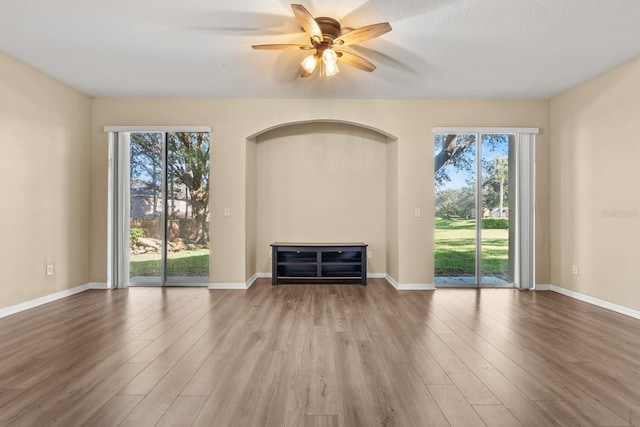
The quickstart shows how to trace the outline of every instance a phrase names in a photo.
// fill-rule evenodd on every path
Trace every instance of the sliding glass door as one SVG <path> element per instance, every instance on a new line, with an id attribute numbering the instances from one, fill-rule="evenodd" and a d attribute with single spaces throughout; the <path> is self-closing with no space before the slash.
<path id="1" fill-rule="evenodd" d="M 518 256 L 518 210 L 519 190 L 528 194 L 526 200 L 530 201 L 530 188 L 518 189 L 518 135 L 507 133 L 478 133 L 452 132 L 448 133 L 435 133 L 435 160 L 434 177 L 435 189 L 434 280 L 437 287 L 515 287 L 519 267 Z M 527 222 L 524 226 L 529 230 L 534 224 Z M 533 207 L 532 202 L 526 206 L 527 212 Z M 532 266 L 528 265 L 527 272 L 531 271 Z M 528 185 L 532 180 L 524 180 Z M 527 240 L 526 245 L 533 243 Z"/>
<path id="2" fill-rule="evenodd" d="M 168 252 L 166 264 L 166 283 L 209 283 L 209 260 L 210 256 L 209 235 L 210 168 L 210 133 L 175 132 L 166 134 L 167 154 L 167 178 L 166 239 Z"/>
<path id="3" fill-rule="evenodd" d="M 514 279 L 514 265 L 515 247 L 514 242 L 516 218 L 516 210 L 510 201 L 515 201 L 515 186 L 510 186 L 509 171 L 515 168 L 513 152 L 514 140 L 514 135 L 480 135 L 481 141 L 480 166 L 477 170 L 478 176 L 479 205 L 477 227 L 479 231 L 479 240 L 478 257 L 480 258 L 478 280 L 479 286 L 502 287 L 513 287 Z"/>
<path id="4" fill-rule="evenodd" d="M 129 230 L 129 247 L 122 258 L 127 264 L 128 284 L 133 286 L 185 285 L 209 282 L 209 203 L 210 149 L 209 132 L 126 132 L 123 137 L 125 150 L 128 155 L 128 217 L 125 222 Z"/>
<path id="5" fill-rule="evenodd" d="M 164 142 L 164 133 L 133 132 L 128 135 L 129 149 L 129 226 L 130 244 L 128 260 L 129 264 L 129 283 L 140 285 L 162 285 L 165 280 L 165 258 L 167 254 L 165 238 L 165 209 L 166 192 Z"/>
<path id="6" fill-rule="evenodd" d="M 477 169 L 477 139 L 475 134 L 436 134 L 435 139 L 435 235 L 435 285 L 449 284 L 461 286 L 476 286 L 477 239 L 476 224 L 477 207 L 476 203 Z"/>

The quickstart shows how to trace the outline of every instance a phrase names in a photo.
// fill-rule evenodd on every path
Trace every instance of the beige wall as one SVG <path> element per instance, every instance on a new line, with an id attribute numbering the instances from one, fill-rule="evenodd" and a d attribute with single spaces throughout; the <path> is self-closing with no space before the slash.
<path id="1" fill-rule="evenodd" d="M 549 120 L 548 101 L 493 101 L 431 100 L 255 99 L 214 100 L 198 99 L 102 99 L 93 100 L 92 192 L 91 281 L 104 281 L 106 276 L 107 135 L 103 131 L 104 125 L 208 125 L 212 127 L 212 250 L 211 281 L 218 283 L 242 283 L 256 270 L 247 266 L 254 261 L 246 250 L 249 226 L 245 212 L 250 214 L 252 194 L 247 193 L 247 180 L 252 178 L 246 171 L 248 159 L 248 139 L 284 124 L 313 121 L 351 122 L 393 136 L 396 146 L 387 146 L 386 161 L 397 155 L 397 192 L 386 197 L 397 205 L 386 208 L 396 212 L 387 212 L 386 229 L 393 232 L 386 237 L 393 243 L 383 243 L 388 253 L 379 255 L 394 278 L 401 283 L 433 283 L 433 143 L 432 128 L 436 126 L 505 126 L 540 127 L 541 133 L 537 138 L 537 205 L 539 222 L 536 246 L 536 274 L 538 283 L 549 283 L 548 138 Z M 414 216 L 414 208 L 421 208 L 424 213 L 420 219 Z M 222 214 L 224 207 L 230 208 L 231 215 L 225 218 Z M 264 247 L 257 246 L 258 257 L 264 257 Z M 394 220 L 395 213 L 397 230 L 389 222 Z"/>
<path id="2" fill-rule="evenodd" d="M 386 255 L 387 275 L 393 278 L 399 278 L 398 251 L 399 251 L 398 232 L 398 140 L 387 140 L 387 176 L 386 215 L 387 219 L 386 228 Z"/>
<path id="3" fill-rule="evenodd" d="M 88 283 L 89 279 L 90 221 L 89 208 L 90 174 L 89 169 L 90 145 L 91 101 L 88 97 L 5 55 L 0 53 L 0 162 L 0 181 L 2 185 L 0 209 L 0 223 L 2 227 L 2 243 L 0 247 L 0 270 L 2 274 L 2 285 L 0 289 L 0 309 Z M 54 276 L 45 276 L 45 264 L 54 264 Z"/>
<path id="4" fill-rule="evenodd" d="M 640 279 L 635 268 L 638 262 L 640 235 L 640 176 L 637 171 L 640 158 L 640 137 L 638 131 L 640 115 L 640 57 L 552 100 L 551 105 L 551 147 L 550 158 L 552 187 L 550 192 L 552 229 L 551 254 L 551 284 L 638 310 L 640 306 Z M 573 275 L 571 269 L 573 265 L 579 266 L 579 275 Z"/>
<path id="5" fill-rule="evenodd" d="M 259 184 L 259 157 L 273 156 L 276 151 L 261 152 L 252 139 L 257 135 L 269 135 L 270 129 L 289 124 L 328 121 L 328 132 L 339 134 L 347 122 L 362 128 L 346 143 L 365 142 L 374 168 L 367 171 L 364 182 L 377 184 L 363 191 L 373 215 L 366 216 L 368 235 L 364 238 L 375 252 L 370 271 L 388 273 L 400 283 L 433 283 L 433 163 L 432 128 L 436 126 L 528 126 L 541 128 L 537 141 L 537 200 L 538 206 L 537 283 L 549 283 L 549 194 L 548 147 L 549 110 L 547 101 L 377 100 L 315 100 L 293 99 L 266 100 L 154 99 L 97 99 L 93 100 L 5 56 L 0 56 L 1 74 L 0 122 L 4 131 L 1 177 L 12 185 L 6 186 L 0 211 L 6 240 L 12 243 L 1 248 L 6 283 L 17 283 L 0 290 L 0 307 L 9 306 L 89 282 L 106 282 L 108 139 L 102 128 L 106 125 L 208 125 L 212 127 L 212 235 L 211 281 L 218 283 L 240 283 L 265 267 L 269 253 L 263 250 L 266 241 L 280 239 L 273 235 L 262 237 L 258 223 L 259 199 L 269 196 Z M 44 276 L 44 264 L 55 263 L 56 273 L 52 278 Z M 327 142 L 320 131 L 307 134 L 319 144 Z M 338 201 L 357 190 L 355 184 L 335 197 Z M 334 152 L 338 158 L 350 158 L 352 152 Z M 425 212 L 420 219 L 413 216 L 415 207 Z M 232 215 L 224 218 L 222 209 L 229 208 Z M 263 233 L 271 227 L 262 223 Z M 275 139 L 287 143 L 281 134 Z M 272 162 L 282 162 L 280 154 Z M 378 176 L 372 169 L 385 171 Z M 287 157 L 292 162 L 303 160 Z"/>
<path id="6" fill-rule="evenodd" d="M 256 144 L 254 140 L 248 140 L 246 146 L 246 169 L 245 173 L 246 179 L 245 189 L 246 193 L 245 216 L 245 257 L 246 261 L 245 270 L 245 280 L 250 280 L 253 275 L 258 272 L 265 272 L 265 270 L 256 269 L 257 262 L 256 258 L 258 254 L 257 244 L 258 236 L 257 220 L 258 204 L 258 189 L 257 185 L 258 181 L 257 174 L 258 157 L 258 152 Z"/>
<path id="7" fill-rule="evenodd" d="M 391 276 L 402 283 L 431 283 L 433 279 L 432 178 L 433 161 L 431 129 L 435 126 L 521 126 L 541 128 L 536 145 L 537 196 L 536 283 L 548 283 L 640 310 L 640 294 L 632 267 L 639 237 L 640 181 L 633 173 L 640 146 L 634 127 L 640 112 L 640 58 L 628 63 L 548 102 L 538 101 L 389 100 L 309 100 L 91 99 L 0 53 L 0 125 L 3 130 L 0 177 L 5 183 L 0 213 L 5 244 L 0 247 L 4 285 L 0 291 L 0 309 L 92 281 L 106 281 L 107 177 L 107 136 L 103 131 L 104 125 L 209 125 L 213 127 L 212 282 L 242 282 L 259 270 L 261 251 L 256 240 L 257 226 L 251 219 L 257 215 L 258 187 L 247 184 L 257 180 L 257 148 L 246 139 L 282 124 L 322 120 L 353 122 L 396 137 L 386 142 L 386 213 L 385 268 Z M 54 262 L 57 274 L 46 278 L 43 266 Z M 423 209 L 423 218 L 413 217 L 415 206 Z M 580 275 L 571 275 L 571 265 L 579 265 Z M 223 207 L 231 208 L 231 217 L 222 217 Z"/>
<path id="8" fill-rule="evenodd" d="M 368 272 L 373 273 L 386 273 L 386 234 L 387 136 L 367 129 L 347 124 L 322 122 L 292 125 L 275 129 L 257 137 L 257 262 L 256 271 L 261 272 L 270 272 L 269 245 L 274 241 L 297 242 L 365 242 L 373 256 L 368 263 Z"/>

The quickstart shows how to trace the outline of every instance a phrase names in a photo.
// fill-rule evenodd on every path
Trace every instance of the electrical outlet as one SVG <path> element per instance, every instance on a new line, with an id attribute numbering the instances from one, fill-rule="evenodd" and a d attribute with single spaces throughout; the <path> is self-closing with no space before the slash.
<path id="1" fill-rule="evenodd" d="M 224 207 L 223 214 L 225 217 L 229 217 L 230 215 L 230 208 L 225 208 Z"/>
<path id="2" fill-rule="evenodd" d="M 415 208 L 414 213 L 415 217 L 420 218 L 421 216 L 421 209 L 419 208 Z"/>
<path id="3" fill-rule="evenodd" d="M 47 264 L 46 267 L 46 274 L 47 276 L 51 276 L 54 275 L 54 265 L 52 264 Z"/>
<path id="4" fill-rule="evenodd" d="M 369 259 L 373 258 L 373 252 L 371 251 L 367 251 L 367 258 Z"/>
<path id="5" fill-rule="evenodd" d="M 572 268 L 572 274 L 577 276 L 579 273 L 578 267 L 577 265 L 573 265 Z"/>
<path id="6" fill-rule="evenodd" d="M 268 254 L 269 252 L 269 258 L 272 259 L 272 256 L 273 254 L 271 249 L 270 248 Z"/>

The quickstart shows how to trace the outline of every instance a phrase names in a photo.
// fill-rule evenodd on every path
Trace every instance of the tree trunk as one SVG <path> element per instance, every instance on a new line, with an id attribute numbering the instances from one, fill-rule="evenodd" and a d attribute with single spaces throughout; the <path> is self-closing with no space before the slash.
<path id="1" fill-rule="evenodd" d="M 445 141 L 443 141 L 443 146 L 440 152 L 436 155 L 435 160 L 435 164 L 434 171 L 438 171 L 451 157 L 453 153 L 451 146 L 453 142 L 456 138 L 458 136 L 454 134 L 450 134 L 446 136 Z"/>
<path id="2" fill-rule="evenodd" d="M 471 143 L 475 141 L 475 135 L 468 135 L 462 142 L 458 143 L 458 134 L 448 134 L 443 142 L 443 146 L 440 152 L 435 157 L 434 168 L 434 172 L 436 172 L 449 162 L 453 162 L 456 158 L 460 156 L 463 152 Z"/>

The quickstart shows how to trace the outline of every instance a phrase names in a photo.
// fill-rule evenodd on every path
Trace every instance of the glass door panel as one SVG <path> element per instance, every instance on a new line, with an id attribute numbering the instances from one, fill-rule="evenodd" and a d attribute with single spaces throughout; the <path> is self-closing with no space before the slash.
<path id="1" fill-rule="evenodd" d="M 180 132 L 181 133 L 167 133 L 167 260 L 166 283 L 207 283 L 209 279 L 209 237 L 210 133 Z"/>
<path id="2" fill-rule="evenodd" d="M 163 274 L 164 268 L 164 200 L 163 133 L 154 133 L 141 132 L 130 134 L 129 143 L 129 167 L 130 171 L 129 228 L 130 233 L 129 268 L 129 283 L 140 285 L 161 285 L 164 280 Z"/>
<path id="3" fill-rule="evenodd" d="M 481 230 L 480 263 L 479 286 L 494 287 L 512 287 L 514 280 L 514 266 L 512 253 L 515 247 L 515 241 L 513 232 L 515 221 L 515 198 L 511 190 L 514 186 L 508 184 L 514 181 L 512 164 L 513 158 L 514 135 L 501 135 L 481 135 L 481 199 L 482 205 L 480 226 Z"/>
<path id="4" fill-rule="evenodd" d="M 476 216 L 477 136 L 473 134 L 435 134 L 435 248 L 435 282 L 436 286 L 473 287 L 477 286 L 476 273 L 477 234 L 476 229 Z"/>

